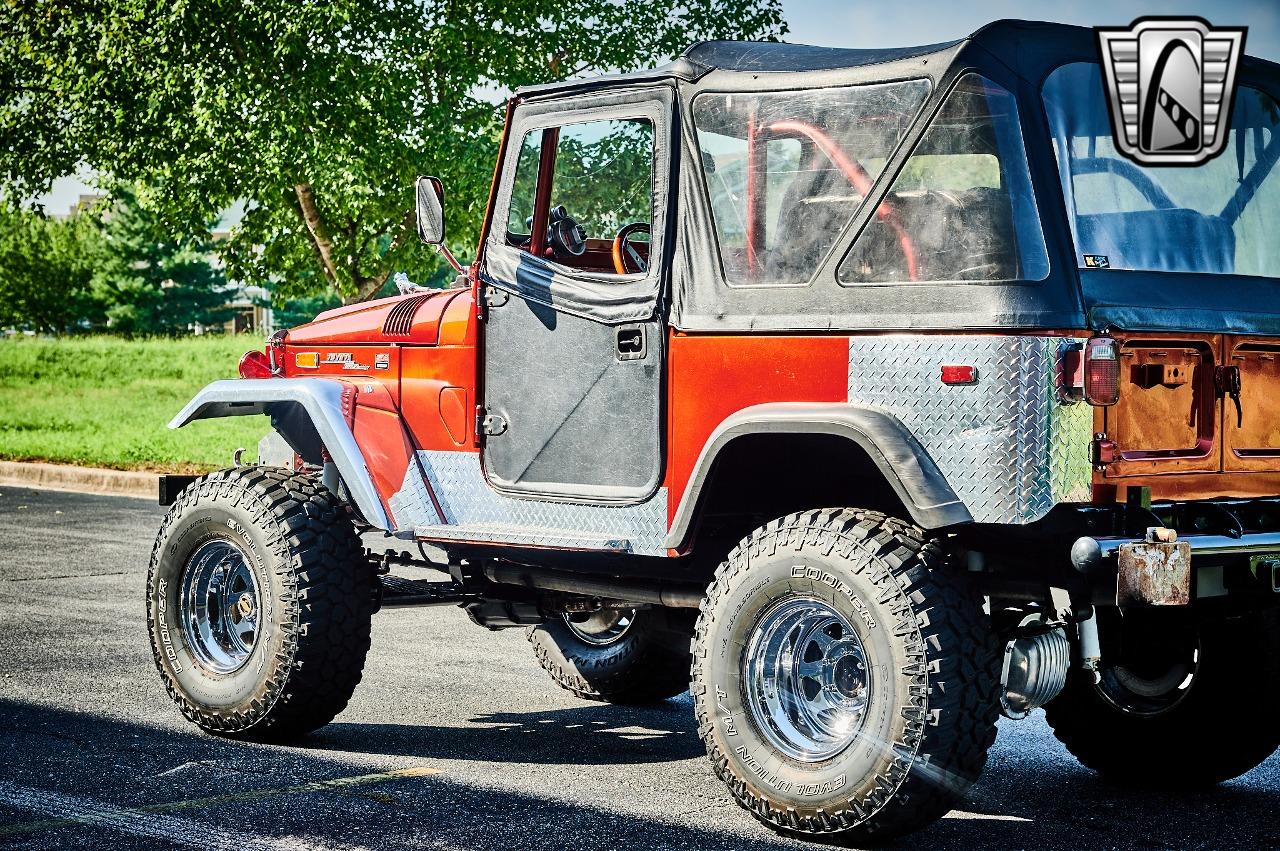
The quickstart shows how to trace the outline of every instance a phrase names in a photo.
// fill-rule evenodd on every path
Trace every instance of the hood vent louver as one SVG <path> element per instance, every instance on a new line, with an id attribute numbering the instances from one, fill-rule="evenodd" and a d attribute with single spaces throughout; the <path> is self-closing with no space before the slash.
<path id="1" fill-rule="evenodd" d="M 414 317 L 421 306 L 432 297 L 432 293 L 408 298 L 396 304 L 389 312 L 383 326 L 383 334 L 389 336 L 408 337 L 411 332 Z"/>

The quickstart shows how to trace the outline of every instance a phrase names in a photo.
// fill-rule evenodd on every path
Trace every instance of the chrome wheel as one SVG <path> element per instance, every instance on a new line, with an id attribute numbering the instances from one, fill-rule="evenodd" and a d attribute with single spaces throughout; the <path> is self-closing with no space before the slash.
<path id="1" fill-rule="evenodd" d="M 181 588 L 180 615 L 187 645 L 200 663 L 216 673 L 225 674 L 236 671 L 249 660 L 258 634 L 260 599 L 256 580 L 243 552 L 237 545 L 226 539 L 219 539 L 202 544 L 192 555 L 185 567 Z"/>
<path id="2" fill-rule="evenodd" d="M 871 672 L 861 640 L 847 619 L 828 604 L 814 598 L 792 597 L 775 604 L 760 617 L 745 652 L 744 665 L 747 705 L 755 725 L 772 744 L 789 757 L 802 762 L 816 762 L 832 758 L 847 748 L 864 725 L 872 689 Z"/>
<path id="3" fill-rule="evenodd" d="M 630 629 L 635 617 L 635 609 L 603 609 L 598 612 L 565 614 L 564 618 L 569 630 L 578 638 L 586 643 L 596 646 L 605 646 L 620 640 Z"/>

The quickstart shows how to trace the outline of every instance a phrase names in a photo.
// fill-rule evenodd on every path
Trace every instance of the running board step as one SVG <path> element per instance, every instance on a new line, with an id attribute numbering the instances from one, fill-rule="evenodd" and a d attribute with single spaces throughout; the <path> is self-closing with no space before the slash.
<path id="1" fill-rule="evenodd" d="M 460 605 L 477 600 L 480 595 L 465 591 L 456 582 L 432 582 L 412 580 L 392 575 L 378 576 L 379 588 L 378 608 L 393 608 L 415 606 L 450 605 Z"/>
<path id="2" fill-rule="evenodd" d="M 551 528 L 532 528 L 520 525 L 496 523 L 478 523 L 465 525 L 443 525 L 420 526 L 415 529 L 415 537 L 421 540 L 469 543 L 493 543 L 517 546 L 552 547 L 559 549 L 593 551 L 629 552 L 633 549 L 629 540 L 567 529 Z"/>

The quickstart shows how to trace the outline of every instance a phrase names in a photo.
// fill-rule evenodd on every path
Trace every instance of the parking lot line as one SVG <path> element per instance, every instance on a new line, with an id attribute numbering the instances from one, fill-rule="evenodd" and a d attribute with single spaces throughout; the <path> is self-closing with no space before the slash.
<path id="1" fill-rule="evenodd" d="M 120 808 L 87 799 L 34 789 L 0 781 L 0 805 L 45 814 L 56 818 L 10 825 L 0 825 L 0 838 L 79 824 L 92 824 L 115 828 L 137 835 L 171 839 L 177 843 L 210 848 L 281 848 L 294 849 L 305 847 L 293 842 L 251 838 L 162 814 L 180 810 L 195 809 L 222 804 L 251 802 L 283 796 L 337 790 L 407 778 L 430 776 L 441 772 L 438 768 L 419 766 L 402 769 L 315 781 L 291 786 L 257 790 L 129 808 Z M 167 831 L 177 829 L 176 833 L 150 833 L 153 828 Z M 224 835 L 228 844 L 221 842 Z"/>

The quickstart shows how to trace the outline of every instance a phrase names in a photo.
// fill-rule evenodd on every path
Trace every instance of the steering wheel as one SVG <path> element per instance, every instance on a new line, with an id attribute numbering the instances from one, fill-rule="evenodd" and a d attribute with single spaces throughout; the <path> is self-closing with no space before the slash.
<path id="1" fill-rule="evenodd" d="M 586 251 L 586 236 L 585 229 L 569 216 L 565 207 L 558 204 L 549 211 L 548 224 L 548 242 L 557 255 L 575 257 L 581 257 Z"/>
<path id="2" fill-rule="evenodd" d="M 615 272 L 620 275 L 646 272 L 648 267 L 646 259 L 631 245 L 629 240 L 633 235 L 641 233 L 650 234 L 651 230 L 649 223 L 639 222 L 633 222 L 624 226 L 619 230 L 612 243 L 612 258 Z"/>
<path id="3" fill-rule="evenodd" d="M 1155 209 L 1175 209 L 1177 205 L 1164 190 L 1143 170 L 1126 160 L 1104 157 L 1086 157 L 1075 159 L 1070 167 L 1074 176 L 1089 174 L 1111 174 L 1130 183 L 1147 202 Z"/>

